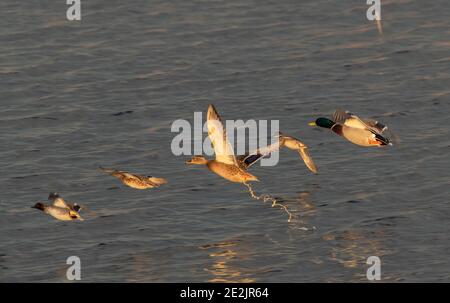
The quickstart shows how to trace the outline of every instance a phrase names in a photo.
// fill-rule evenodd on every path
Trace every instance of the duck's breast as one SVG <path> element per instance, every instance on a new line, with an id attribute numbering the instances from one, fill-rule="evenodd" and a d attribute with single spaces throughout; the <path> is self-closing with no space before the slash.
<path id="1" fill-rule="evenodd" d="M 214 161 L 210 161 L 207 165 L 210 170 L 220 176 L 232 182 L 237 182 L 241 183 L 244 182 L 244 177 L 242 174 L 241 170 L 237 167 L 233 165 L 223 163 Z"/>
<path id="2" fill-rule="evenodd" d="M 65 221 L 69 221 L 74 219 L 70 216 L 70 213 L 68 209 L 57 207 L 52 206 L 48 206 L 45 210 L 46 213 L 59 220 Z"/>

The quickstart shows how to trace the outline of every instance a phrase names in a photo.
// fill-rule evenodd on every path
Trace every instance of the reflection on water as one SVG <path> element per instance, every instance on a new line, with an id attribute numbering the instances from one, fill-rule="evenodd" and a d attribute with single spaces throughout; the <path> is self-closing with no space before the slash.
<path id="1" fill-rule="evenodd" d="M 5 173 L 0 175 L 0 282 L 64 281 L 66 267 L 61 256 L 82 254 L 82 282 L 169 281 L 297 282 L 350 281 L 364 280 L 367 256 L 385 254 L 389 248 L 390 275 L 409 281 L 448 281 L 450 269 L 442 256 L 448 255 L 450 242 L 445 230 L 450 212 L 448 179 L 449 115 L 449 15 L 446 1 L 383 0 L 383 37 L 377 32 L 376 23 L 366 20 L 367 5 L 362 1 L 311 1 L 267 1 L 243 5 L 239 0 L 197 1 L 128 1 L 112 7 L 108 0 L 98 0 L 89 10 L 90 17 L 75 26 L 49 1 L 26 1 L 0 0 L 4 26 L 0 26 L 0 79 L 2 144 L 0 148 L 0 164 Z M 293 212 L 293 221 L 287 224 L 283 210 L 257 204 L 243 189 L 209 173 L 190 170 L 171 150 L 173 120 L 191 118 L 193 112 L 204 111 L 209 103 L 239 119 L 278 120 L 282 129 L 306 142 L 319 169 L 317 177 L 308 174 L 296 155 L 288 153 L 278 166 L 258 169 L 261 191 L 275 196 Z M 403 142 L 387 149 L 366 149 L 355 146 L 321 129 L 312 129 L 306 124 L 321 115 L 329 115 L 338 107 L 385 122 Z M 58 191 L 86 205 L 84 224 L 61 223 L 32 212 L 29 204 L 51 191 Z M 162 175 L 170 181 L 162 190 L 137 191 L 119 186 L 98 173 L 97 166 L 109 164 Z M 409 272 L 405 266 L 412 262 L 419 267 Z M 121 17 L 112 23 L 109 15 Z"/>
<path id="2" fill-rule="evenodd" d="M 151 256 L 150 256 L 146 254 L 138 253 L 140 254 L 133 254 L 130 261 L 132 270 L 132 274 L 128 277 L 126 281 L 129 282 L 141 282 L 150 281 L 154 280 L 154 277 L 149 273 L 149 269 L 151 269 L 151 261 L 152 263 Z"/>
<path id="3" fill-rule="evenodd" d="M 317 211 L 316 207 L 314 203 L 311 198 L 311 194 L 309 192 L 305 191 L 306 192 L 301 192 L 296 200 L 298 201 L 299 208 L 298 211 L 300 211 L 303 217 L 314 217 Z"/>
<path id="4" fill-rule="evenodd" d="M 365 273 L 364 269 L 367 268 L 366 261 L 369 256 L 376 256 L 381 258 L 389 252 L 380 240 L 384 238 L 386 233 L 383 229 L 377 229 L 370 235 L 360 230 L 351 230 L 333 233 L 328 233 L 323 236 L 323 240 L 331 242 L 333 245 L 331 249 L 330 256 L 332 261 L 342 265 L 344 268 L 353 269 L 357 269 L 360 271 L 355 275 L 365 279 Z"/>
<path id="5" fill-rule="evenodd" d="M 249 259 L 248 245 L 244 250 L 243 246 L 243 242 L 239 240 L 235 240 L 233 241 L 226 241 L 218 243 L 205 245 L 200 247 L 201 249 L 205 249 L 210 251 L 208 255 L 212 258 L 213 264 L 203 269 L 207 272 L 210 273 L 212 277 L 206 281 L 208 282 L 248 283 L 256 281 L 248 271 L 248 269 L 239 268 L 238 262 Z"/>
<path id="6" fill-rule="evenodd" d="M 300 192 L 296 198 L 286 199 L 288 207 L 295 213 L 295 220 L 291 227 L 295 229 L 306 230 L 314 230 L 317 228 L 310 223 L 311 219 L 316 215 L 317 210 L 315 204 L 312 200 L 310 192 L 304 191 L 305 192 Z"/>

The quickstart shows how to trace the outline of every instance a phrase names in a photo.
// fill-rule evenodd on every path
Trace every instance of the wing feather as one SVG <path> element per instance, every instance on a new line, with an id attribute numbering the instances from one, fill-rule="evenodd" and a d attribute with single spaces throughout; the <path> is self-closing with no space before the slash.
<path id="1" fill-rule="evenodd" d="M 278 151 L 282 146 L 282 141 L 278 140 L 276 142 L 265 147 L 257 149 L 257 150 L 243 157 L 242 162 L 245 167 L 248 168 L 263 158 L 268 156 L 273 152 Z"/>
<path id="2" fill-rule="evenodd" d="M 208 135 L 210 139 L 213 146 L 216 158 L 216 161 L 221 162 L 226 164 L 237 165 L 237 161 L 232 147 L 227 138 L 226 130 L 219 115 L 217 111 L 213 105 L 209 105 L 207 115 L 207 121 Z"/>
<path id="3" fill-rule="evenodd" d="M 378 134 L 382 134 L 387 128 L 386 126 L 373 119 L 362 119 L 355 115 L 347 111 L 340 110 L 336 110 L 333 116 L 333 120 L 339 124 L 343 124 L 347 126 L 355 128 L 368 130 Z"/>
<path id="4" fill-rule="evenodd" d="M 287 136 L 282 135 L 283 145 L 288 148 L 292 150 L 297 150 L 300 156 L 309 170 L 316 174 L 317 172 L 317 168 L 309 153 L 308 148 L 308 146 L 298 139 L 293 137 Z"/>
<path id="5" fill-rule="evenodd" d="M 63 208 L 70 209 L 69 205 L 65 202 L 65 200 L 59 197 L 58 197 L 53 201 L 53 205 L 59 207 Z"/>
<path id="6" fill-rule="evenodd" d="M 305 164 L 309 170 L 316 174 L 317 174 L 317 168 L 314 162 L 309 154 L 308 149 L 306 146 L 299 149 L 299 153 Z"/>

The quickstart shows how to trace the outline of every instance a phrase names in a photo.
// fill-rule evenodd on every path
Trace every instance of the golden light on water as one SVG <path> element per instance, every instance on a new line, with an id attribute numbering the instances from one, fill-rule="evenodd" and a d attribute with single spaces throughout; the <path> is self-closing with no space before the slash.
<path id="1" fill-rule="evenodd" d="M 213 259 L 213 264 L 203 269 L 213 276 L 206 282 L 225 283 L 251 283 L 257 281 L 253 278 L 249 276 L 252 274 L 246 272 L 237 265 L 237 261 L 246 260 L 248 254 L 243 251 L 241 246 L 240 241 L 223 241 L 225 242 L 202 246 L 201 249 L 218 249 L 218 251 L 212 252 L 207 255 Z"/>

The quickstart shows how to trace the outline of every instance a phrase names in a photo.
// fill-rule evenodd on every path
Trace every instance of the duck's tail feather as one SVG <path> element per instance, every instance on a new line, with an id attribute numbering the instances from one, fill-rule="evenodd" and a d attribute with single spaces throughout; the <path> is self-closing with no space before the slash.
<path id="1" fill-rule="evenodd" d="M 150 181 L 158 186 L 168 183 L 167 179 L 155 177 L 151 177 L 150 180 Z"/>
<path id="2" fill-rule="evenodd" d="M 375 136 L 375 140 L 379 142 L 381 146 L 388 145 L 393 145 L 391 144 L 390 144 L 390 140 L 378 134 L 374 134 Z"/>

